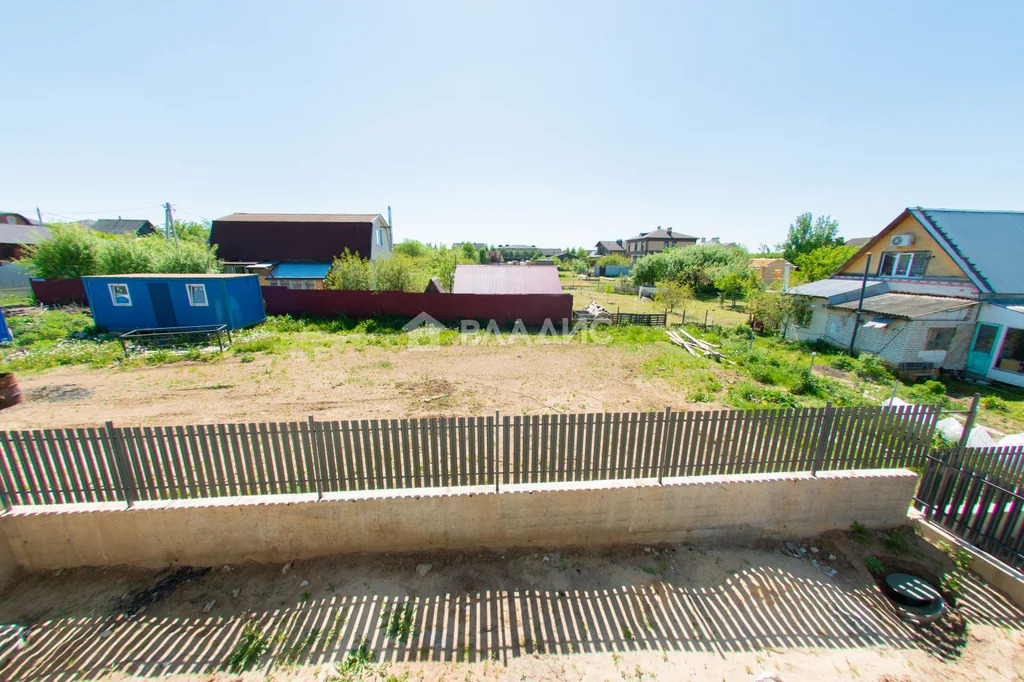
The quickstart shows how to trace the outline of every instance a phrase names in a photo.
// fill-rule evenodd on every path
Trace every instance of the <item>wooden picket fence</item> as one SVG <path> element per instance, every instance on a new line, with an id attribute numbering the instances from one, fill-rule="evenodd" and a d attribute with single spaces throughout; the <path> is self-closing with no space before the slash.
<path id="1" fill-rule="evenodd" d="M 1024 447 L 959 448 L 928 454 L 914 505 L 931 520 L 947 529 L 966 541 L 992 554 L 1018 570 L 1024 568 Z"/>
<path id="2" fill-rule="evenodd" d="M 324 421 L 219 424 L 158 427 L 106 427 L 0 432 L 0 500 L 6 510 L 13 506 L 180 499 L 255 495 L 340 492 L 431 487 L 482 486 L 637 478 L 659 480 L 669 477 L 909 466 L 924 463 L 938 411 L 927 407 L 828 407 L 780 410 L 589 414 Z"/>

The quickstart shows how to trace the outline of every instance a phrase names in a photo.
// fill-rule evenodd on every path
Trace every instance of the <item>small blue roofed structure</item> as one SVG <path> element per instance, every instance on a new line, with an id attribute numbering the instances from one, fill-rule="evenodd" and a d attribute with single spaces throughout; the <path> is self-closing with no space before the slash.
<path id="1" fill-rule="evenodd" d="M 96 325 L 112 331 L 225 325 L 229 330 L 242 328 L 262 322 L 266 318 L 258 276 L 247 274 L 129 274 L 123 275 L 87 276 L 82 278 Z"/>

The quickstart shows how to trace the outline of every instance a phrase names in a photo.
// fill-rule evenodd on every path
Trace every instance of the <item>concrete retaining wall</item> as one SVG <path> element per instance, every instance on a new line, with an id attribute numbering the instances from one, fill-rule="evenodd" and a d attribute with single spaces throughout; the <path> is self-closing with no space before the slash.
<path id="1" fill-rule="evenodd" d="M 697 541 L 746 542 L 766 537 L 799 538 L 860 522 L 875 528 L 904 524 L 917 476 L 905 470 L 824 473 L 816 478 L 806 474 L 711 477 L 666 480 L 664 485 L 646 481 L 536 487 L 520 486 L 498 493 L 482 488 L 451 489 L 445 492 L 422 490 L 315 500 L 305 496 L 248 498 L 139 504 L 131 510 L 103 505 L 81 505 L 51 512 L 20 507 L 0 518 L 0 524 L 17 564 L 31 570 L 121 564 L 155 567 L 171 564 L 214 565 L 252 560 L 274 562 L 353 552 L 386 552 L 449 549 L 568 546 Z"/>

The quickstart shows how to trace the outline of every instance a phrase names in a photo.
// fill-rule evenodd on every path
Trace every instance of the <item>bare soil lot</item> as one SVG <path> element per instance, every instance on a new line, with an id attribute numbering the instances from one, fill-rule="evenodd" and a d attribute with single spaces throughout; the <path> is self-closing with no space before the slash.
<path id="1" fill-rule="evenodd" d="M 132 595 L 153 585 L 159 574 L 127 567 L 19 575 L 0 595 L 0 620 L 30 625 L 28 644 L 0 673 L 5 679 L 36 680 L 172 678 L 194 680 L 280 679 L 545 680 L 746 680 L 772 670 L 787 680 L 1019 680 L 1024 666 L 1024 613 L 973 577 L 965 582 L 959 608 L 969 627 L 964 637 L 944 625 L 919 628 L 902 623 L 863 566 L 863 555 L 881 548 L 856 544 L 843 532 L 806 540 L 835 555 L 839 574 L 832 579 L 809 562 L 787 555 L 775 543 L 758 548 L 673 546 L 576 552 L 348 556 L 276 565 L 216 567 L 152 603 L 135 617 L 125 617 Z M 266 651 L 249 671 L 232 675 L 224 667 L 241 640 L 246 623 L 267 643 Z M 920 555 L 882 558 L 932 571 L 948 569 L 946 557 L 918 539 Z M 368 662 L 353 673 L 351 654 L 363 641 Z"/>
<path id="2" fill-rule="evenodd" d="M 98 425 L 109 419 L 120 425 L 168 425 L 198 423 L 301 420 L 311 414 L 320 419 L 487 415 L 499 410 L 506 414 L 664 409 L 686 405 L 685 387 L 671 385 L 642 369 L 648 353 L 596 345 L 523 343 L 514 345 L 448 346 L 426 351 L 370 346 L 360 349 L 344 344 L 327 345 L 308 352 L 255 356 L 251 362 L 242 362 L 239 355 L 228 356 L 216 362 L 181 362 L 167 365 L 98 369 L 82 366 L 62 367 L 19 378 L 26 402 L 1 413 L 5 428 L 44 428 Z"/>

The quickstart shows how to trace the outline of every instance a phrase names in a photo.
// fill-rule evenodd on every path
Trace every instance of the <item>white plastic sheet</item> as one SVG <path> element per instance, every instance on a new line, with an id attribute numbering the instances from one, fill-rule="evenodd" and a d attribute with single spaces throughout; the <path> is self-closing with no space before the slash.
<path id="1" fill-rule="evenodd" d="M 966 445 L 971 448 L 979 448 L 994 447 L 996 442 L 984 427 L 976 427 L 972 429 Z"/>
<path id="2" fill-rule="evenodd" d="M 955 443 L 959 442 L 962 435 L 964 426 L 959 420 L 954 417 L 948 417 L 939 421 L 936 425 L 936 431 L 947 440 Z"/>
<path id="3" fill-rule="evenodd" d="M 1024 433 L 1018 433 L 1016 434 L 1010 434 L 1006 435 L 999 440 L 997 444 L 998 447 L 1009 447 L 1024 446 Z"/>

